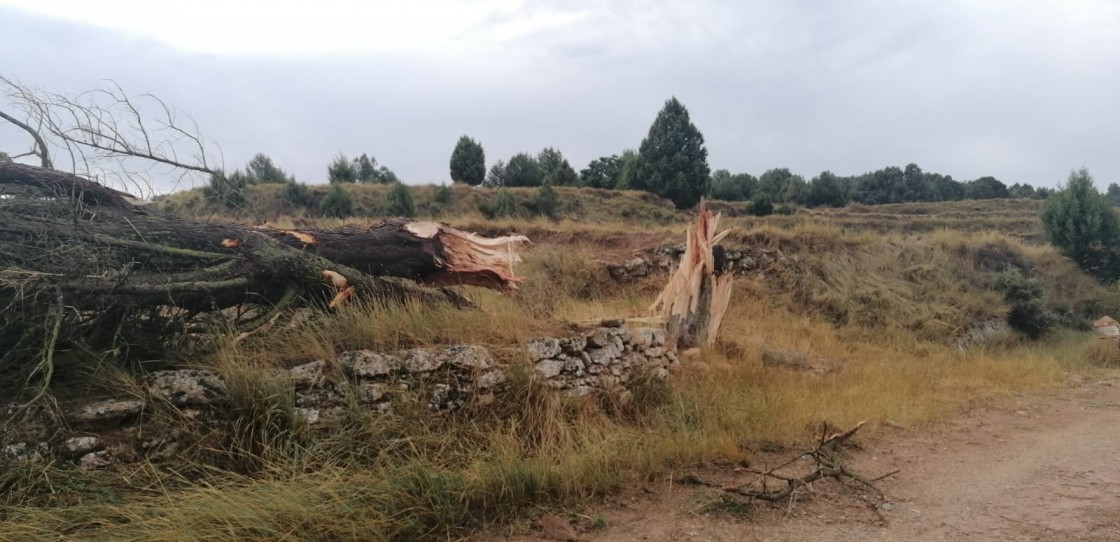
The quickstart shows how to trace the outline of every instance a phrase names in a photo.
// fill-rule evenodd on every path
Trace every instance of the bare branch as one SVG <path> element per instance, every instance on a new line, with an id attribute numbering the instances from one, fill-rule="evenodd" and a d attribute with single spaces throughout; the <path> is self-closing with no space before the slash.
<path id="1" fill-rule="evenodd" d="M 40 156 L 42 168 L 52 168 L 52 164 L 49 155 L 46 144 L 39 132 L 27 124 L 14 117 L 0 110 L 0 118 L 7 121 L 25 131 L 33 138 L 35 145 L 31 152 L 19 155 L 13 158 L 30 155 Z"/>

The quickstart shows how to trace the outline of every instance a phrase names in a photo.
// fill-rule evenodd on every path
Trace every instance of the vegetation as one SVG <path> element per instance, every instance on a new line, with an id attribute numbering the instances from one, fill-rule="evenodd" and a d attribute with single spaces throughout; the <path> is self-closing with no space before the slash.
<path id="1" fill-rule="evenodd" d="M 674 97 L 667 101 L 640 145 L 632 188 L 646 190 L 670 200 L 679 208 L 687 208 L 696 204 L 708 191 L 710 169 L 707 162 L 707 152 L 702 134 L 691 121 L 687 109 Z"/>
<path id="2" fill-rule="evenodd" d="M 482 145 L 464 134 L 458 141 L 452 153 L 450 160 L 450 176 L 453 182 L 462 182 L 472 186 L 480 185 L 485 180 L 486 172 L 484 151 Z"/>
<path id="3" fill-rule="evenodd" d="M 357 183 L 359 176 L 359 172 L 357 167 L 345 155 L 340 153 L 335 158 L 328 167 L 328 179 L 330 183 Z"/>
<path id="4" fill-rule="evenodd" d="M 1066 186 L 1048 200 L 1041 213 L 1041 219 L 1048 239 L 1088 273 L 1101 279 L 1112 281 L 1120 277 L 1120 220 L 1106 197 L 1097 192 L 1087 168 L 1071 172 Z"/>
<path id="5" fill-rule="evenodd" d="M 346 218 L 354 215 L 354 200 L 350 193 L 338 183 L 331 185 L 326 195 L 321 201 L 319 211 L 320 216 L 330 218 Z"/>
<path id="6" fill-rule="evenodd" d="M 994 284 L 995 288 L 1003 294 L 1004 301 L 1010 306 L 1006 319 L 1008 324 L 1011 328 L 1021 332 L 1033 339 L 1037 339 L 1050 330 L 1055 322 L 1053 316 L 1045 305 L 1044 291 L 1041 285 L 1037 280 L 1025 277 L 1019 270 L 1013 269 L 997 275 Z"/>
<path id="7" fill-rule="evenodd" d="M 400 182 L 395 173 L 387 167 L 378 165 L 377 160 L 364 153 L 354 160 L 354 168 L 357 172 L 357 182 L 366 183 L 391 184 Z"/>
<path id="8" fill-rule="evenodd" d="M 389 216 L 411 218 L 416 216 L 416 209 L 410 191 L 404 184 L 398 182 L 393 184 L 386 199 L 384 213 Z"/>

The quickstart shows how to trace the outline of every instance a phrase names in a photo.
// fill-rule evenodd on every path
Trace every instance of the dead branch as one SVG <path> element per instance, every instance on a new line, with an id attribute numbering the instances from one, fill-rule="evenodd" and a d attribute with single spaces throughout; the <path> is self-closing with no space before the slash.
<path id="1" fill-rule="evenodd" d="M 746 471 L 756 475 L 756 479 L 749 484 L 727 487 L 703 480 L 694 475 L 688 475 L 682 481 L 688 483 L 721 489 L 723 491 L 753 500 L 775 502 L 793 498 L 798 490 L 810 488 L 812 483 L 822 479 L 831 478 L 839 481 L 852 480 L 869 489 L 880 497 L 884 494 L 873 483 L 900 472 L 897 470 L 870 480 L 843 465 L 838 454 L 840 446 L 852 437 L 866 422 L 861 422 L 852 428 L 844 432 L 825 437 L 824 427 L 822 424 L 822 438 L 814 449 L 806 451 L 775 467 L 768 469 L 747 468 Z M 779 472 L 804 458 L 812 458 L 813 466 L 809 472 L 799 475 L 789 475 Z M 778 481 L 780 487 L 773 490 L 768 486 Z"/>

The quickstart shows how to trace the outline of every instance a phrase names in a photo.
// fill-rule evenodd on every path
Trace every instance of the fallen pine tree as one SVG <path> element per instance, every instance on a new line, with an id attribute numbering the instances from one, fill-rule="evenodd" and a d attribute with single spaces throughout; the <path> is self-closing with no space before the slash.
<path id="1" fill-rule="evenodd" d="M 499 289 L 513 288 L 520 279 L 513 274 L 518 248 L 529 241 L 521 235 L 487 239 L 437 223 L 394 220 L 367 227 L 349 226 L 334 230 L 287 230 L 270 227 L 188 221 L 141 204 L 125 193 L 69 173 L 7 161 L 0 164 L 0 373 L 6 382 L 18 382 L 11 375 L 30 371 L 47 375 L 56 352 L 81 350 L 144 359 L 166 357 L 180 337 L 231 329 L 245 333 L 271 322 L 283 311 L 301 305 L 327 309 L 352 298 L 469 305 L 467 300 L 446 286 L 463 284 Z"/>

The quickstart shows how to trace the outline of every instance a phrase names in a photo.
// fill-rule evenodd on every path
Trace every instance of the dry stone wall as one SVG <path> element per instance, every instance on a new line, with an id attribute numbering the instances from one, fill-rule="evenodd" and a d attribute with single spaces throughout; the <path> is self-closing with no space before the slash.
<path id="1" fill-rule="evenodd" d="M 177 452 L 182 435 L 149 427 L 144 423 L 154 410 L 171 407 L 187 418 L 213 425 L 223 424 L 231 409 L 230 384 L 215 372 L 193 368 L 153 372 L 142 378 L 143 397 L 111 398 L 86 401 L 63 408 L 60 414 L 42 405 L 25 408 L 10 403 L 0 411 L 0 460 L 35 461 L 50 459 L 72 462 L 84 468 L 97 468 L 142 457 L 159 459 Z M 274 376 L 292 385 L 296 415 L 310 427 L 328 427 L 355 406 L 389 414 L 395 402 L 410 401 L 436 413 L 457 409 L 467 404 L 487 405 L 507 381 L 509 368 L 497 361 L 485 347 L 471 345 L 455 345 L 437 348 L 418 348 L 390 354 L 368 350 L 345 351 L 332 361 L 318 360 L 286 370 L 277 370 Z M 551 387 L 569 396 L 586 396 L 600 391 L 627 396 L 627 384 L 640 374 L 664 379 L 679 362 L 676 353 L 666 345 L 665 331 L 654 328 L 627 329 L 599 328 L 562 338 L 542 337 L 529 340 L 526 354 L 537 374 Z"/>

